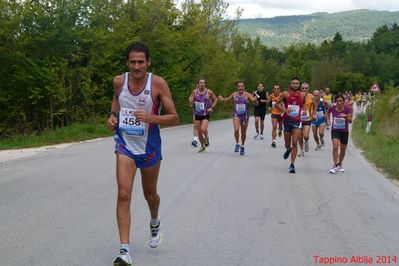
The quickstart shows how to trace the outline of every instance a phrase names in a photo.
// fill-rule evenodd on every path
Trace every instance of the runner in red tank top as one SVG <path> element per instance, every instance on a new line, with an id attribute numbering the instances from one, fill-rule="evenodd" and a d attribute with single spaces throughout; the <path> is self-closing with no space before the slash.
<path id="1" fill-rule="evenodd" d="M 291 79 L 291 86 L 290 91 L 284 91 L 280 97 L 279 97 L 275 106 L 284 112 L 284 137 L 286 150 L 283 156 L 284 159 L 287 159 L 291 152 L 291 162 L 289 168 L 289 173 L 294 173 L 296 172 L 294 164 L 297 154 L 297 148 L 298 140 L 300 132 L 301 120 L 301 114 L 303 103 L 304 93 L 300 91 L 300 85 L 299 78 L 295 77 Z M 285 99 L 285 108 L 278 104 Z"/>

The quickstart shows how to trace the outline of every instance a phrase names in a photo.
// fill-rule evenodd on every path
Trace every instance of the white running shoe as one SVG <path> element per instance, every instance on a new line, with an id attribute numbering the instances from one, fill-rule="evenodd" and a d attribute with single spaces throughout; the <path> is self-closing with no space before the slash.
<path id="1" fill-rule="evenodd" d="M 305 152 L 308 152 L 309 150 L 309 145 L 308 141 L 305 141 L 305 146 L 304 144 L 305 148 L 304 146 L 305 150 L 304 148 Z"/>
<path id="2" fill-rule="evenodd" d="M 155 248 L 160 244 L 161 240 L 160 223 L 156 225 L 154 225 L 150 224 L 150 230 L 151 234 L 150 239 L 150 246 L 151 248 Z"/>
<path id="3" fill-rule="evenodd" d="M 259 131 L 258 133 L 257 131 L 254 137 L 254 139 L 257 139 L 259 135 Z"/>
<path id="4" fill-rule="evenodd" d="M 329 172 L 332 174 L 335 174 L 339 172 L 338 166 L 337 165 L 333 165 L 333 166 L 330 170 Z"/>
<path id="5" fill-rule="evenodd" d="M 315 149 L 317 151 L 321 150 L 321 145 L 317 145 Z"/>
<path id="6" fill-rule="evenodd" d="M 345 170 L 340 163 L 337 167 L 338 171 L 341 173 L 345 172 Z"/>
<path id="7" fill-rule="evenodd" d="M 260 134 L 260 139 L 263 140 L 264 138 L 263 134 Z"/>
<path id="8" fill-rule="evenodd" d="M 131 257 L 126 249 L 120 249 L 118 256 L 115 259 L 113 263 L 113 266 L 128 266 L 132 265 L 132 261 Z"/>
<path id="9" fill-rule="evenodd" d="M 304 150 L 302 150 L 298 153 L 298 157 L 304 157 L 305 155 Z"/>

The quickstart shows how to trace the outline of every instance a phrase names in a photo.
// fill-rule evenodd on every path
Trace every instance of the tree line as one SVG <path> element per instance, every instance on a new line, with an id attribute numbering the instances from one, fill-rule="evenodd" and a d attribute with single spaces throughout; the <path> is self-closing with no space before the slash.
<path id="1" fill-rule="evenodd" d="M 326 40 L 319 47 L 311 44 L 290 46 L 283 49 L 270 48 L 262 44 L 259 38 L 251 39 L 248 34 L 240 33 L 236 28 L 241 14 L 238 9 L 236 19 L 228 20 L 223 19 L 229 4 L 222 0 L 184 1 L 179 10 L 172 0 L 0 0 L 0 138 L 19 134 L 26 134 L 65 126 L 97 117 L 107 116 L 113 91 L 112 84 L 113 77 L 126 71 L 124 50 L 132 40 L 141 40 L 150 46 L 152 65 L 149 70 L 167 79 L 178 111 L 184 121 L 189 121 L 191 112 L 187 103 L 187 98 L 199 77 L 206 77 L 209 87 L 225 96 L 235 90 L 235 82 L 239 79 L 245 80 L 247 90 L 252 90 L 262 81 L 268 89 L 276 83 L 287 87 L 291 76 L 298 76 L 312 85 L 313 89 L 328 86 L 334 91 L 367 91 L 373 81 L 378 81 L 380 85 L 396 87 L 399 83 L 399 28 L 395 23 L 392 27 L 380 26 L 368 43 L 357 43 L 343 40 L 338 32 L 332 40 Z"/>

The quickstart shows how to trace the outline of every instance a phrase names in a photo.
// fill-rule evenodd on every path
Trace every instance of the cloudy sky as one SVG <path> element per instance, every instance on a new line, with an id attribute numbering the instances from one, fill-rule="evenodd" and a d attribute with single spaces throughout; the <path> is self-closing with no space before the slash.
<path id="1" fill-rule="evenodd" d="M 241 18 L 254 18 L 271 17 L 287 15 L 295 15 L 308 14 L 316 12 L 330 12 L 328 13 L 336 12 L 359 9 L 384 10 L 389 11 L 399 11 L 399 0 L 299 0 L 225 0 L 229 3 L 228 16 L 231 18 L 235 17 L 235 12 L 239 6 L 244 9 Z"/>

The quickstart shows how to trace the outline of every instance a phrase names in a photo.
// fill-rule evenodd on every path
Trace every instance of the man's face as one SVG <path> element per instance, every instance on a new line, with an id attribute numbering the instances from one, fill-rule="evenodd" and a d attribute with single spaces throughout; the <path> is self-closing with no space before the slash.
<path id="1" fill-rule="evenodd" d="M 317 101 L 320 100 L 320 92 L 314 92 L 313 95 Z"/>
<path id="2" fill-rule="evenodd" d="M 198 88 L 202 89 L 206 88 L 206 81 L 204 79 L 200 79 L 198 82 Z"/>
<path id="3" fill-rule="evenodd" d="M 330 93 L 330 89 L 328 88 L 325 89 L 325 94 L 329 95 L 328 94 Z"/>
<path id="4" fill-rule="evenodd" d="M 237 85 L 237 91 L 239 92 L 243 92 L 245 90 L 245 86 L 243 82 L 239 82 Z"/>
<path id="5" fill-rule="evenodd" d="M 145 77 L 147 73 L 147 69 L 150 65 L 150 60 L 147 61 L 146 57 L 144 52 L 137 52 L 133 51 L 129 53 L 129 58 L 127 64 L 127 65 L 131 73 L 133 78 L 138 79 Z"/>
<path id="6" fill-rule="evenodd" d="M 291 86 L 294 91 L 297 91 L 299 89 L 300 83 L 299 85 L 299 80 L 295 79 L 291 81 Z"/>
<path id="7" fill-rule="evenodd" d="M 276 86 L 273 87 L 273 92 L 275 93 L 279 93 L 280 91 L 280 87 L 276 85 Z"/>
<path id="8" fill-rule="evenodd" d="M 264 89 L 264 85 L 261 83 L 258 84 L 258 89 L 259 91 L 263 91 Z"/>

